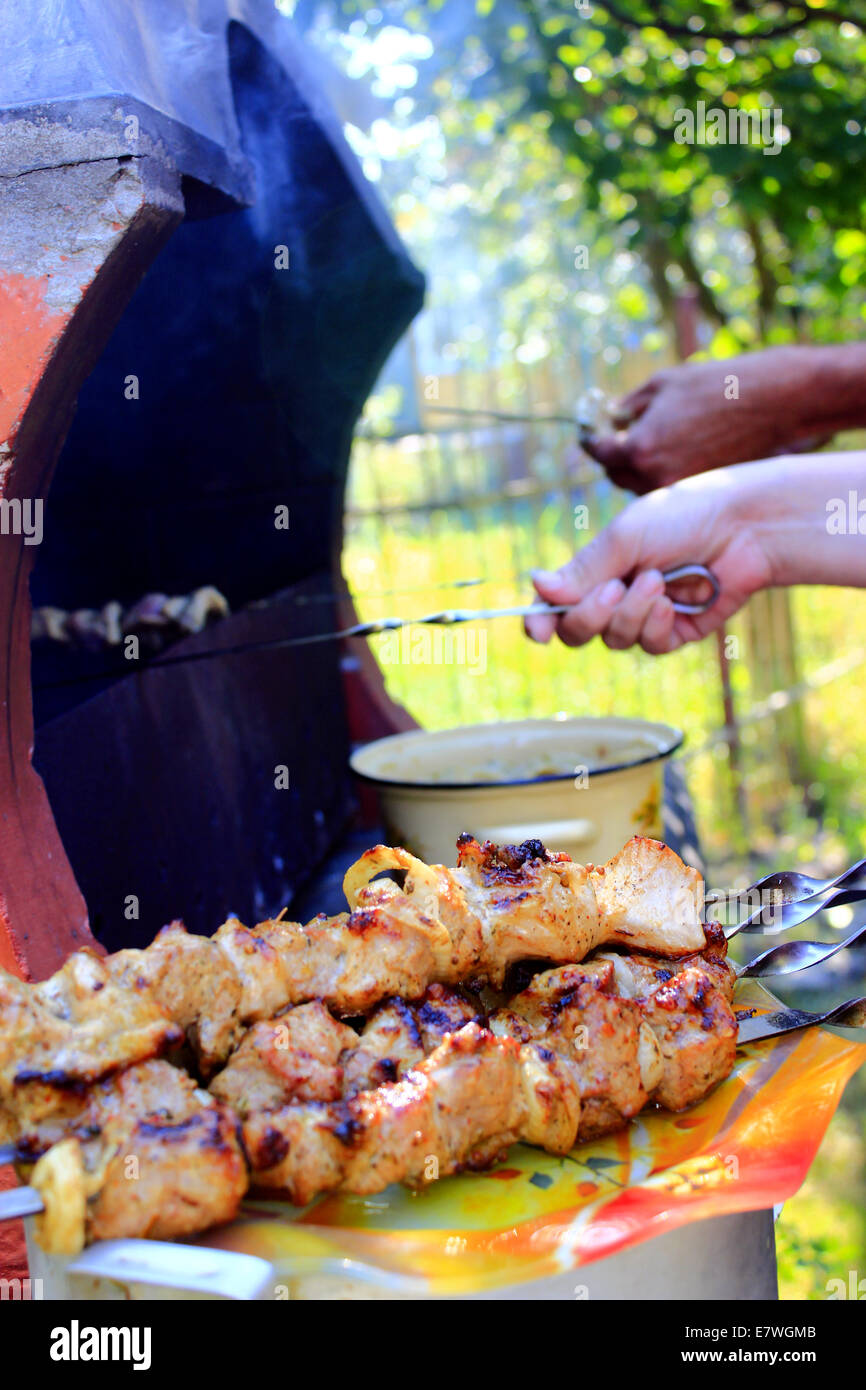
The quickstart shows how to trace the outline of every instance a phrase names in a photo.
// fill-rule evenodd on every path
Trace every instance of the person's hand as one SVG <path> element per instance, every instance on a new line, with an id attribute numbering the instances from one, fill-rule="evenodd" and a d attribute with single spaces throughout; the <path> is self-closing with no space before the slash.
<path id="1" fill-rule="evenodd" d="M 525 621 L 528 636 L 546 643 L 555 632 L 567 646 L 580 646 L 599 633 L 610 648 L 621 649 L 637 643 L 654 655 L 671 651 L 718 628 L 739 609 L 753 592 L 772 585 L 825 584 L 866 588 L 866 451 L 776 458 L 696 476 L 636 500 L 556 573 L 534 572 L 536 592 L 546 603 L 572 605 L 565 615 L 538 615 Z M 661 572 L 689 562 L 703 564 L 714 572 L 722 588 L 717 601 L 707 612 L 693 616 L 676 613 L 665 591 Z"/>
<path id="2" fill-rule="evenodd" d="M 536 641 L 547 642 L 555 632 L 567 646 L 580 646 L 599 633 L 610 648 L 621 649 L 638 643 L 652 654 L 670 652 L 717 629 L 738 610 L 755 591 L 774 584 L 817 583 L 866 586 L 866 549 L 856 521 L 839 529 L 827 521 L 839 504 L 848 519 L 851 499 L 866 483 L 866 453 L 839 454 L 784 457 L 700 475 L 636 500 L 556 573 L 534 572 L 533 579 L 539 597 L 548 603 L 573 605 L 566 614 L 527 618 L 525 631 Z M 662 572 L 686 563 L 701 563 L 713 571 L 722 587 L 717 601 L 707 612 L 695 616 L 676 613 L 663 585 Z"/>
<path id="3" fill-rule="evenodd" d="M 640 494 L 702 472 L 750 460 L 761 459 L 801 446 L 816 447 L 830 436 L 815 417 L 826 409 L 826 383 L 814 364 L 830 361 L 823 349 L 780 347 L 728 359 L 688 363 L 661 371 L 623 399 L 614 407 L 614 423 L 624 428 L 612 435 L 591 434 L 580 441 L 587 452 L 604 466 L 613 483 Z M 824 400 L 812 402 L 817 389 Z"/>

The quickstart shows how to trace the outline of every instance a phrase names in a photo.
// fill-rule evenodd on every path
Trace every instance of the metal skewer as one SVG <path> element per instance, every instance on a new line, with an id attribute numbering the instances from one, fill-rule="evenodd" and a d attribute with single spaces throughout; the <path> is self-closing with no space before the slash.
<path id="1" fill-rule="evenodd" d="M 575 604 L 553 605 L 539 602 L 509 607 L 482 609 L 452 609 L 413 618 L 388 618 L 361 623 L 334 633 L 325 633 L 290 639 L 286 644 L 298 645 L 354 637 L 364 637 L 413 625 L 449 625 L 514 616 L 522 617 L 566 614 Z M 689 602 L 673 598 L 672 602 L 675 612 L 692 615 L 704 613 L 715 603 L 720 593 L 720 584 L 715 575 L 703 565 L 691 562 L 664 572 L 663 576 L 666 586 L 683 580 L 699 580 L 709 585 L 710 593 L 701 601 Z M 160 660 L 150 665 L 166 664 Z"/>
<path id="2" fill-rule="evenodd" d="M 775 1036 L 815 1025 L 829 1024 L 866 1030 L 866 997 L 857 997 L 834 1007 L 823 1013 L 815 1013 L 793 1009 L 758 1015 L 739 1022 L 738 1044 L 764 1040 Z"/>
<path id="3" fill-rule="evenodd" d="M 791 929 L 802 924 L 819 913 L 829 908 L 863 901 L 866 897 L 866 888 L 856 889 L 838 889 L 825 897 L 810 897 L 790 902 L 772 902 L 762 905 L 749 916 L 724 931 L 728 941 L 740 933 L 763 933 L 774 935 Z"/>
<path id="4" fill-rule="evenodd" d="M 28 1186 L 20 1186 L 0 1194 L 0 1220 L 8 1220 L 25 1217 L 41 1213 L 44 1209 L 44 1204 L 40 1194 L 35 1188 Z"/>
<path id="5" fill-rule="evenodd" d="M 781 905 L 803 902 L 830 892 L 834 889 L 851 888 L 866 888 L 866 857 L 833 877 L 821 880 L 795 871 L 775 871 L 765 876 L 749 887 L 733 892 L 716 891 L 705 894 L 704 902 L 708 905 L 723 901 L 736 901 L 742 898 L 751 899 L 755 894 L 760 902 L 766 894 L 772 903 Z"/>
<path id="6" fill-rule="evenodd" d="M 345 629 L 308 635 L 241 643 L 178 655 L 159 656 L 146 661 L 130 663 L 130 675 L 251 652 L 306 646 L 345 639 L 365 637 L 416 625 L 455 625 L 475 621 L 485 621 L 502 617 L 522 617 L 540 615 L 559 615 L 569 612 L 573 604 L 552 605 L 537 602 L 513 607 L 484 609 L 452 609 L 417 617 L 398 617 L 359 623 Z M 682 580 L 699 580 L 709 585 L 710 591 L 705 599 L 695 602 L 672 599 L 674 610 L 682 614 L 695 615 L 705 612 L 716 602 L 720 592 L 720 582 L 709 569 L 699 564 L 685 564 L 662 574 L 667 585 Z M 39 689 L 52 689 L 104 680 L 116 680 L 122 675 L 116 667 L 79 676 L 41 683 Z"/>
<path id="7" fill-rule="evenodd" d="M 821 964 L 843 950 L 855 947 L 866 942 L 866 925 L 861 925 L 844 939 L 830 942 L 798 941 L 783 943 L 765 951 L 737 972 L 739 978 L 757 978 L 794 973 Z M 853 901 L 866 899 L 866 893 L 861 892 L 856 898 L 851 894 L 839 895 L 836 901 Z"/>

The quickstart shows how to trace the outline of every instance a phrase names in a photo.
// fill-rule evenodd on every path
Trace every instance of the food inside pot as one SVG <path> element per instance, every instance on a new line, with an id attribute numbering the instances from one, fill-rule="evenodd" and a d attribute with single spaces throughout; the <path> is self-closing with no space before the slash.
<path id="1" fill-rule="evenodd" d="M 571 779 L 578 773 L 587 775 L 636 766 L 665 758 L 681 745 L 682 733 L 668 725 L 635 718 L 613 716 L 573 717 L 559 716 L 477 724 L 433 731 L 415 730 L 383 738 L 354 751 L 350 765 L 359 775 L 383 786 L 391 784 L 408 788 L 491 787 Z M 440 846 L 437 853 L 448 852 Z"/>
<path id="2" fill-rule="evenodd" d="M 554 754 L 541 749 L 506 749 L 467 760 L 461 753 L 460 760 L 440 762 L 435 766 L 416 769 L 418 779 L 428 783 L 442 783 L 455 785 L 532 780 L 573 776 L 577 768 L 589 773 L 640 761 L 657 750 L 641 740 L 612 746 L 604 743 L 576 746 L 564 757 L 561 749 Z M 403 781 L 412 779 L 412 769 L 404 764 L 401 768 L 383 763 L 380 773 L 383 777 L 400 776 Z"/>

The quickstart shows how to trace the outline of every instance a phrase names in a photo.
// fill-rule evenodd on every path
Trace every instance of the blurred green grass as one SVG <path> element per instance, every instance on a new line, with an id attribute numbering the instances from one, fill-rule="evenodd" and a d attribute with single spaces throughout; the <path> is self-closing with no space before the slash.
<path id="1" fill-rule="evenodd" d="M 486 672 L 477 676 L 466 665 L 384 664 L 388 692 L 427 727 L 556 713 L 633 715 L 670 721 L 687 733 L 685 764 L 711 883 L 745 885 L 770 868 L 793 867 L 830 873 L 863 854 L 866 819 L 866 720 L 863 716 L 863 672 L 859 642 L 862 598 L 853 590 L 817 589 L 791 591 L 799 678 L 806 684 L 846 657 L 851 669 L 805 692 L 795 706 L 800 743 L 792 750 L 792 713 L 784 708 L 742 728 L 740 785 L 726 744 L 699 751 L 724 722 L 716 645 L 712 638 L 660 659 L 638 652 L 612 653 L 598 640 L 577 651 L 528 643 L 517 618 L 479 625 L 486 636 Z M 530 584 L 513 577 L 530 568 L 559 565 L 585 536 L 574 533 L 571 514 L 561 498 L 493 505 L 468 516 L 432 503 L 428 512 L 351 519 L 343 557 L 344 571 L 362 617 L 416 616 L 444 607 L 506 606 L 530 598 Z M 786 1299 L 824 1299 L 828 1279 L 866 1271 L 866 1071 L 851 1081 L 803 1189 L 786 1205 L 777 1226 L 780 1293 Z M 760 666 L 770 659 L 741 614 L 728 627 L 738 644 L 729 670 L 738 716 L 747 715 L 762 693 Z M 445 591 L 444 580 L 478 576 L 491 580 L 481 587 Z M 613 496 L 594 505 L 594 520 L 601 525 L 617 504 Z"/>

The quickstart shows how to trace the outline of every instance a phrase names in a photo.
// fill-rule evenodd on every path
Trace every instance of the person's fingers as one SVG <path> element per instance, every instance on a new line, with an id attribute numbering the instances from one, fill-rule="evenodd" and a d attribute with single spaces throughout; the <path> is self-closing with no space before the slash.
<path id="1" fill-rule="evenodd" d="M 621 426 L 627 426 L 640 417 L 650 405 L 658 393 L 662 382 L 658 376 L 654 376 L 645 382 L 639 387 L 619 399 L 612 407 L 611 414 L 614 423 Z"/>
<path id="2" fill-rule="evenodd" d="M 571 647 L 581 646 L 606 628 L 617 605 L 626 593 L 625 585 L 618 579 L 612 579 L 594 589 L 572 609 L 566 614 L 561 616 L 557 624 L 557 634 L 564 645 Z"/>
<path id="3" fill-rule="evenodd" d="M 625 584 L 619 579 L 611 579 L 593 589 L 566 615 L 533 615 L 525 619 L 525 631 L 530 638 L 543 644 L 547 643 L 555 631 L 565 645 L 574 646 L 582 645 L 606 626 L 613 610 L 626 592 Z M 538 590 L 543 593 L 546 580 L 548 589 L 559 584 L 559 576 L 538 570 L 533 576 Z M 567 602 L 569 598 L 564 597 L 555 599 L 556 603 Z M 547 594 L 542 594 L 548 601 L 552 601 Z"/>
<path id="4" fill-rule="evenodd" d="M 675 625 L 662 654 L 670 654 L 680 649 L 689 639 L 682 636 Z"/>
<path id="5" fill-rule="evenodd" d="M 665 594 L 654 601 L 639 635 L 640 646 L 648 653 L 655 655 L 662 654 L 670 651 L 676 617 L 676 613 L 672 602 Z"/>
<path id="6" fill-rule="evenodd" d="M 609 478 L 617 486 L 640 495 L 655 489 L 659 484 L 655 471 L 647 467 L 648 452 L 644 446 L 641 426 L 638 421 L 634 429 L 604 436 L 591 434 L 581 436 L 581 448 L 604 467 Z"/>
<path id="7" fill-rule="evenodd" d="M 713 627 L 709 626 L 706 632 L 701 629 L 693 616 L 676 614 L 672 640 L 672 644 L 669 650 L 676 650 L 679 646 L 702 640 Z"/>
<path id="8" fill-rule="evenodd" d="M 586 433 L 580 435 L 580 444 L 584 451 L 597 461 L 610 473 L 614 470 L 631 470 L 632 463 L 631 452 L 625 441 L 627 437 L 623 434 L 611 434 L 601 435 L 593 433 Z"/>
<path id="9" fill-rule="evenodd" d="M 619 579 L 633 568 L 638 558 L 635 548 L 637 537 L 631 537 L 632 528 L 623 526 L 621 518 L 616 518 L 556 572 L 536 570 L 532 573 L 533 583 L 540 597 L 546 602 L 553 604 L 577 604 L 594 589 L 612 579 Z"/>
<path id="10" fill-rule="evenodd" d="M 606 470 L 610 481 L 620 489 L 641 495 L 654 490 L 657 485 L 654 480 L 642 474 L 633 467 L 611 467 Z"/>
<path id="11" fill-rule="evenodd" d="M 532 640 L 541 644 L 547 644 L 551 639 L 556 629 L 556 616 L 535 615 L 524 618 L 524 632 Z"/>
<path id="12" fill-rule="evenodd" d="M 612 613 L 611 618 L 602 635 L 606 645 L 613 650 L 622 650 L 633 645 L 638 639 L 654 604 L 664 594 L 665 582 L 659 570 L 647 570 L 638 575 Z"/>

